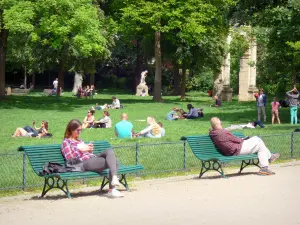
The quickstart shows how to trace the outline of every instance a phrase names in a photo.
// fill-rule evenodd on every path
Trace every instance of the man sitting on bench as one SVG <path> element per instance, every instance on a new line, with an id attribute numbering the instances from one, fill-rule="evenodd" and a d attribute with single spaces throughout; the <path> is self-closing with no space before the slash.
<path id="1" fill-rule="evenodd" d="M 261 139 L 256 136 L 252 137 L 240 138 L 235 136 L 225 129 L 223 129 L 221 119 L 214 117 L 210 120 L 212 129 L 209 134 L 213 142 L 216 146 L 221 152 L 223 154 L 227 156 L 238 155 L 243 155 L 257 153 L 259 160 L 261 168 L 258 174 L 265 175 L 274 175 L 275 173 L 271 171 L 268 167 L 270 163 L 274 161 L 280 157 L 279 153 L 272 154 Z"/>

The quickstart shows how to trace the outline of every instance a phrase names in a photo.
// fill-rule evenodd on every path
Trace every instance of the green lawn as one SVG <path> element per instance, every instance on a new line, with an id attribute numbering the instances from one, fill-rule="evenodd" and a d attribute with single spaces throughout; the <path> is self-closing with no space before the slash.
<path id="1" fill-rule="evenodd" d="M 186 161 L 184 161 L 183 143 L 179 141 L 181 136 L 188 135 L 207 134 L 210 127 L 209 119 L 214 116 L 220 117 L 225 127 L 232 124 L 246 123 L 255 119 L 257 115 L 255 102 L 240 103 L 235 99 L 231 102 L 223 102 L 223 108 L 211 108 L 212 100 L 203 93 L 195 92 L 188 93 L 187 101 L 180 101 L 179 97 L 171 96 L 164 96 L 164 103 L 154 103 L 150 97 L 137 97 L 121 91 L 106 90 L 100 92 L 92 99 L 80 99 L 72 97 L 71 93 L 66 93 L 58 99 L 54 96 L 42 96 L 40 92 L 33 92 L 26 96 L 9 96 L 7 100 L 0 102 L 0 121 L 2 125 L 0 132 L 0 153 L 13 153 L 0 156 L 0 189 L 21 187 L 23 175 L 23 154 L 17 154 L 17 148 L 22 145 L 61 143 L 67 123 L 74 118 L 83 120 L 89 108 L 97 103 L 102 104 L 111 102 L 111 96 L 116 95 L 124 106 L 124 109 L 116 110 L 109 110 L 114 124 L 120 120 L 121 112 L 129 113 L 129 119 L 134 125 L 134 130 L 139 131 L 147 126 L 145 121 L 147 116 L 153 116 L 159 121 L 163 122 L 167 136 L 160 139 L 147 139 L 143 138 L 119 140 L 115 137 L 113 129 L 85 129 L 81 137 L 84 141 L 100 140 L 107 140 L 114 146 L 123 146 L 115 149 L 116 155 L 125 164 L 134 164 L 136 159 L 136 142 L 139 146 L 139 163 L 143 164 L 145 168 L 142 174 L 148 176 L 152 174 L 173 172 L 184 169 L 184 163 L 187 169 L 200 170 L 200 161 L 195 158 L 187 145 Z M 267 146 L 273 151 L 280 152 L 283 159 L 290 159 L 291 133 L 298 125 L 289 125 L 289 108 L 280 109 L 281 125 L 270 125 L 270 107 L 268 107 L 266 128 L 246 129 L 242 131 L 247 135 L 262 135 Z M 32 120 L 36 120 L 38 124 L 43 120 L 49 121 L 49 131 L 53 134 L 52 138 L 39 139 L 35 138 L 10 138 L 16 127 L 22 127 L 32 124 Z M 188 120 L 168 121 L 164 119 L 167 113 L 174 107 L 185 108 L 188 103 L 192 103 L 197 108 L 204 108 L 205 117 L 197 120 Z M 42 179 L 35 175 L 27 160 L 26 187 L 38 186 L 42 184 Z M 300 133 L 295 133 L 294 158 L 300 158 Z M 102 115 L 102 111 L 97 111 L 95 115 L 99 119 Z M 165 144 L 154 144 L 163 142 Z"/>
<path id="2" fill-rule="evenodd" d="M 120 145 L 133 144 L 136 142 L 145 143 L 177 141 L 184 135 L 207 134 L 210 126 L 209 119 L 213 116 L 217 116 L 221 118 L 224 126 L 232 124 L 246 123 L 255 119 L 257 115 L 255 102 L 239 102 L 235 99 L 231 102 L 223 102 L 223 107 L 219 108 L 212 108 L 208 106 L 213 102 L 205 93 L 194 92 L 188 93 L 187 101 L 180 101 L 179 97 L 173 96 L 163 96 L 164 103 L 155 103 L 150 99 L 153 97 L 139 97 L 125 93 L 121 90 L 104 90 L 95 95 L 94 99 L 76 98 L 66 91 L 63 96 L 58 99 L 54 96 L 43 96 L 38 92 L 34 92 L 26 96 L 9 96 L 7 100 L 0 102 L 1 125 L 0 136 L 0 153 L 15 152 L 18 146 L 23 145 L 54 143 L 61 143 L 66 126 L 69 120 L 75 118 L 83 120 L 89 108 L 97 103 L 102 104 L 107 103 L 111 103 L 111 96 L 116 95 L 124 106 L 124 108 L 119 110 L 109 110 L 114 125 L 119 119 L 122 112 L 126 112 L 129 116 L 129 120 L 133 123 L 135 131 L 139 131 L 146 126 L 146 122 L 138 120 L 145 120 L 147 116 L 153 116 L 159 121 L 163 122 L 166 132 L 166 137 L 159 139 L 135 139 L 119 140 L 115 137 L 113 129 L 87 129 L 82 133 L 81 138 L 87 141 L 106 139 L 114 145 Z M 280 109 L 280 114 L 282 125 L 271 125 L 270 107 L 267 108 L 268 121 L 265 129 L 252 129 L 244 130 L 245 135 L 262 135 L 271 133 L 278 134 L 286 134 L 294 130 L 297 125 L 289 125 L 289 108 Z M 31 125 L 34 119 L 39 123 L 43 120 L 49 121 L 49 131 L 53 134 L 52 138 L 41 139 L 31 138 L 11 138 L 11 135 L 17 127 L 23 127 L 27 125 Z M 186 108 L 187 103 L 192 103 L 195 107 L 204 108 L 205 117 L 201 119 L 193 120 L 165 121 L 165 117 L 172 107 Z M 94 117 L 99 118 L 102 116 L 102 111 L 97 111 Z"/>

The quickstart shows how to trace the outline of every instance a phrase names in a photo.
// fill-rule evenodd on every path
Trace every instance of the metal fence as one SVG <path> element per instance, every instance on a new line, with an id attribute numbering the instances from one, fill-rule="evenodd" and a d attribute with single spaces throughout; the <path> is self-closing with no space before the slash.
<path id="1" fill-rule="evenodd" d="M 181 171 L 200 168 L 201 163 L 193 154 L 187 142 L 183 141 L 176 142 L 167 142 L 151 144 L 144 144 L 136 143 L 131 145 L 121 146 L 114 146 L 115 153 L 124 165 L 130 165 L 138 163 L 144 166 L 146 169 L 138 174 L 140 176 L 152 174 L 165 173 L 177 171 Z M 0 190 L 21 189 L 25 190 L 27 188 L 38 186 L 42 186 L 43 182 L 43 178 L 38 177 L 33 171 L 24 152 L 15 152 L 17 153 L 0 154 Z M 264 141 L 267 147 L 273 152 L 277 152 L 281 153 L 281 159 L 287 159 L 300 158 L 300 133 L 293 133 L 274 135 L 275 134 L 260 136 Z M 231 164 L 236 164 L 239 162 L 234 162 Z"/>

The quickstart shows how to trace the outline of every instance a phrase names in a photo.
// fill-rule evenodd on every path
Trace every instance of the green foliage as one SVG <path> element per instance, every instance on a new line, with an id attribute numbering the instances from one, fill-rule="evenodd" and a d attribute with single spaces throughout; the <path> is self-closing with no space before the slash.
<path id="1" fill-rule="evenodd" d="M 207 72 L 202 72 L 204 73 L 194 75 L 191 79 L 187 81 L 187 89 L 190 90 L 201 91 L 205 92 L 209 90 L 212 90 L 213 86 L 213 72 L 211 71 L 205 71 Z"/>
<path id="2" fill-rule="evenodd" d="M 46 0 L 44 1 L 39 1 L 37 6 L 39 10 L 37 19 L 40 21 L 39 25 L 36 27 L 33 36 L 35 41 L 38 41 L 44 47 L 55 53 L 56 57 L 66 56 L 72 60 L 77 59 L 81 59 L 92 58 L 93 60 L 109 58 L 110 53 L 109 49 L 113 43 L 109 42 L 111 33 L 109 33 L 107 28 L 109 24 L 109 20 L 106 20 L 102 11 L 89 0 L 66 0 L 62 1 L 58 0 Z M 55 9 L 55 13 L 53 13 L 53 9 Z"/>

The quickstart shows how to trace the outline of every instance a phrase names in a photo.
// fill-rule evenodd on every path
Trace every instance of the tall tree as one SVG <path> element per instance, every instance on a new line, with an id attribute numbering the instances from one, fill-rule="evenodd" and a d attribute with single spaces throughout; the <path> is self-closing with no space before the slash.
<path id="1" fill-rule="evenodd" d="M 148 1 L 144 0 L 140 1 L 134 0 L 126 0 L 125 6 L 122 10 L 122 17 L 123 25 L 129 29 L 132 28 L 136 30 L 146 29 L 154 35 L 155 39 L 155 80 L 153 100 L 157 101 L 161 101 L 161 87 L 162 71 L 161 64 L 162 66 L 161 39 L 166 35 L 175 35 L 183 43 L 187 43 L 188 46 L 197 44 L 205 35 L 210 30 L 216 29 L 213 27 L 209 27 L 214 23 L 219 23 L 220 18 L 224 16 L 223 12 L 218 9 L 218 7 L 226 7 L 233 1 L 227 0 L 218 0 L 210 2 L 202 0 L 180 0 L 176 1 L 172 0 L 156 0 Z"/>
<path id="2" fill-rule="evenodd" d="M 110 55 L 110 48 L 113 43 L 112 35 L 114 34 L 113 23 L 110 19 L 106 19 L 101 9 L 91 0 L 45 0 L 37 2 L 37 9 L 38 7 L 37 18 L 38 22 L 34 32 L 33 38 L 36 42 L 40 43 L 46 54 L 51 56 L 54 63 L 57 63 L 58 69 L 59 87 L 63 87 L 64 71 L 73 66 L 82 67 L 84 73 L 84 61 L 94 62 L 108 58 Z M 60 88 L 58 88 L 57 96 L 59 95 Z"/>
<path id="3" fill-rule="evenodd" d="M 7 0 L 5 1 L 0 1 L 0 98 L 5 97 L 5 73 L 6 55 L 8 40 L 9 35 L 21 34 L 26 35 L 33 30 L 32 20 L 34 17 L 34 2 L 27 0 Z"/>

